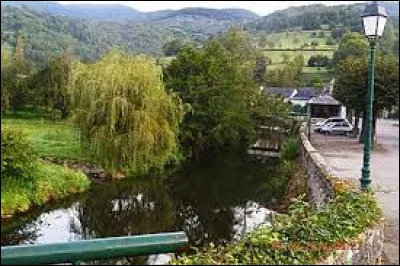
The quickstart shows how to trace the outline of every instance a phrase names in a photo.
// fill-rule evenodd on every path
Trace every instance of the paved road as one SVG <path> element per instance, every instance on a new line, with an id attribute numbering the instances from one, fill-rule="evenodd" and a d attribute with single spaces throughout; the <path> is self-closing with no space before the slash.
<path id="1" fill-rule="evenodd" d="M 385 218 L 385 236 L 384 253 L 389 264 L 399 265 L 399 125 L 399 120 L 383 120 L 378 120 L 377 129 L 377 135 L 379 146 L 377 150 L 372 152 L 371 159 L 371 172 L 372 186 L 383 209 Z M 326 160 L 335 173 L 339 176 L 358 180 L 361 176 L 361 170 L 363 159 L 363 145 L 358 144 L 357 139 L 353 139 L 341 136 L 325 136 L 318 134 L 313 134 L 311 140 L 316 148 Z"/>

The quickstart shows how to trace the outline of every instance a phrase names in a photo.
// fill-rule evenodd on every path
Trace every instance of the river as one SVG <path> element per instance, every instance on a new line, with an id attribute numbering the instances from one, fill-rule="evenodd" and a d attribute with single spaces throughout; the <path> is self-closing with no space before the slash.
<path id="1" fill-rule="evenodd" d="M 239 238 L 259 225 L 270 221 L 270 215 L 282 195 L 284 185 L 279 168 L 279 159 L 272 159 L 263 164 L 235 155 L 221 155 L 202 162 L 188 162 L 181 166 L 163 173 L 131 178 L 105 183 L 93 183 L 90 189 L 81 194 L 53 204 L 34 209 L 27 214 L 14 218 L 10 221 L 2 222 L 1 237 L 1 246 L 24 244 L 53 243 L 93 238 L 122 236 L 185 230 L 192 246 L 201 247 L 209 242 L 222 243 Z M 164 264 L 171 258 L 166 253 L 155 256 L 145 256 L 128 259 L 130 264 Z"/>

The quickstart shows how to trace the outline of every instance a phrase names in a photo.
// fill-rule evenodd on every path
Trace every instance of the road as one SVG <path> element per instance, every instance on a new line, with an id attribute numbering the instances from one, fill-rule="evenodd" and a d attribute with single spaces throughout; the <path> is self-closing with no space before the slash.
<path id="1" fill-rule="evenodd" d="M 399 125 L 399 120 L 386 120 L 382 119 L 377 121 L 377 136 L 378 144 L 377 149 L 372 152 L 371 159 L 371 171 L 372 187 L 376 193 L 377 198 L 383 209 L 385 220 L 385 235 L 384 252 L 385 262 L 390 265 L 399 265 Z M 327 162 L 337 176 L 344 177 L 357 180 L 361 178 L 361 171 L 363 159 L 363 145 L 358 143 L 358 139 L 354 139 L 342 136 L 326 136 L 319 134 L 312 134 L 311 141 L 320 154 L 324 157 Z"/>

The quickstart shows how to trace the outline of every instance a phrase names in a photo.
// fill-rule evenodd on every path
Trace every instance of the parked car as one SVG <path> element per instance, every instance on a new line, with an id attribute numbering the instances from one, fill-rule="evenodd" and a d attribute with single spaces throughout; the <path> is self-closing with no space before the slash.
<path id="1" fill-rule="evenodd" d="M 342 134 L 346 135 L 352 131 L 353 129 L 352 125 L 349 123 L 345 121 L 346 122 L 332 122 L 325 125 L 320 129 L 320 132 L 326 135 Z"/>
<path id="2" fill-rule="evenodd" d="M 324 126 L 328 125 L 330 123 L 345 122 L 349 123 L 347 119 L 339 117 L 331 117 L 323 121 L 319 122 L 316 123 L 314 127 L 314 131 L 316 132 L 320 132 L 321 128 Z"/>

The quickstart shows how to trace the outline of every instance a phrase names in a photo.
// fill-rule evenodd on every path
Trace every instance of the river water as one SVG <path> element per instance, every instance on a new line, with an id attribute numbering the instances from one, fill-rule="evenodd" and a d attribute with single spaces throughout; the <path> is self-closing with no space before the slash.
<path id="1" fill-rule="evenodd" d="M 64 242 L 84 239 L 179 231 L 185 231 L 192 246 L 200 247 L 211 241 L 219 243 L 235 240 L 259 225 L 268 222 L 272 213 L 282 194 L 284 185 L 280 172 L 278 159 L 272 159 L 263 164 L 242 158 L 236 155 L 221 155 L 202 162 L 190 162 L 161 174 L 156 174 L 99 184 L 95 182 L 86 192 L 54 204 L 38 208 L 25 215 L 17 217 L 10 221 L 2 222 L 1 237 L 2 246 L 9 245 Z M 129 264 L 165 264 L 171 257 L 167 254 L 129 258 Z"/>

